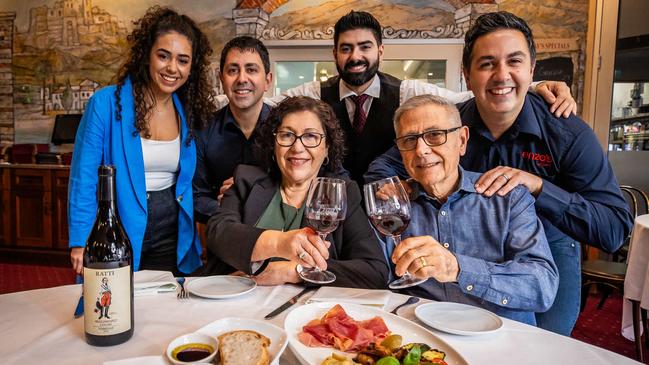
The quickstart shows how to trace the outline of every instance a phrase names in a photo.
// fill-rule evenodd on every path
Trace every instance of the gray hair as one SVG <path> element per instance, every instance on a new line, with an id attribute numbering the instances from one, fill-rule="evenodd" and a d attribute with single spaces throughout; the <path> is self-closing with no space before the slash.
<path id="1" fill-rule="evenodd" d="M 430 104 L 443 107 L 447 112 L 450 118 L 451 123 L 451 127 L 458 127 L 462 125 L 459 112 L 455 104 L 440 96 L 425 94 L 427 95 L 422 95 L 413 97 L 404 102 L 395 112 L 393 121 L 394 127 L 396 132 L 400 120 L 404 113 L 413 110 L 422 106 Z"/>

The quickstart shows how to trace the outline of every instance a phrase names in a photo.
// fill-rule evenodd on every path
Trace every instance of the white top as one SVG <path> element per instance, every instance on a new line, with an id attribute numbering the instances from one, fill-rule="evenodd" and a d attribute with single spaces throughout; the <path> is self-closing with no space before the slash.
<path id="1" fill-rule="evenodd" d="M 346 108 L 348 112 L 349 120 L 354 122 L 354 117 L 356 105 L 350 96 L 354 96 L 358 94 L 347 87 L 346 83 L 340 81 L 339 86 L 339 90 L 340 100 L 345 100 Z M 381 85 L 379 77 L 376 74 L 370 85 L 363 93 L 369 96 L 363 104 L 363 109 L 366 116 L 368 116 L 371 105 L 374 98 L 379 98 Z"/>
<path id="2" fill-rule="evenodd" d="M 283 328 L 285 319 L 293 309 L 300 308 L 310 295 L 303 296 L 295 305 L 268 321 L 261 319 L 303 289 L 294 285 L 268 286 L 259 286 L 248 294 L 230 299 L 214 300 L 192 296 L 187 300 L 178 300 L 175 293 L 165 293 L 135 297 L 135 334 L 129 341 L 118 346 L 108 347 L 95 347 L 87 345 L 84 339 L 83 318 L 72 319 L 81 291 L 81 285 L 67 285 L 58 287 L 0 295 L 0 340 L 3 344 L 0 348 L 0 357 L 2 364 L 101 364 L 107 361 L 143 356 L 154 356 L 148 361 L 134 361 L 130 364 L 168 364 L 163 357 L 168 344 L 178 336 L 195 331 L 217 320 L 231 317 L 257 319 Z M 494 333 L 478 337 L 453 335 L 432 331 L 454 348 L 472 365 L 492 365 L 547 364 L 548 354 L 555 354 L 562 364 L 624 365 L 640 364 L 634 360 L 574 339 L 503 318 L 503 327 Z M 279 362 L 283 365 L 299 365 L 290 346 L 283 353 Z M 391 293 L 386 309 L 390 310 L 407 299 L 403 294 Z M 403 318 L 414 319 L 414 305 L 402 308 L 399 313 Z M 141 282 L 141 271 L 134 274 L 135 283 Z M 344 289 L 339 294 L 335 297 L 344 298 Z M 193 278 L 187 278 L 189 284 Z M 421 299 L 420 303 L 429 302 Z"/>
<path id="3" fill-rule="evenodd" d="M 175 184 L 179 168 L 180 150 L 180 137 L 179 135 L 173 140 L 167 141 L 163 141 L 141 138 L 141 142 L 144 162 L 146 185 L 146 191 L 159 191 L 170 187 Z"/>

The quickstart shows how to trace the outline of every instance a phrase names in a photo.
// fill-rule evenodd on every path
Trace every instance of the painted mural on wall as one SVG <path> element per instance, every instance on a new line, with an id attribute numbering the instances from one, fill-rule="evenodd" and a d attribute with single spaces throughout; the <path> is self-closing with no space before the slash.
<path id="1" fill-rule="evenodd" d="M 472 19 L 485 12 L 499 10 L 511 11 L 529 22 L 540 45 L 539 59 L 554 57 L 568 59 L 575 65 L 571 75 L 574 82 L 573 93 L 581 94 L 583 59 L 587 21 L 588 0 L 559 1 L 499 0 L 248 0 L 215 1 L 211 0 L 142 0 L 134 2 L 129 0 L 4 0 L 0 8 L 0 79 L 13 82 L 9 102 L 1 98 L 5 90 L 0 85 L 0 144 L 14 143 L 48 143 L 55 113 L 82 113 L 88 100 L 96 90 L 110 83 L 123 59 L 127 46 L 126 37 L 136 19 L 151 5 L 170 5 L 195 19 L 211 41 L 215 52 L 213 56 L 213 81 L 218 80 L 218 57 L 222 45 L 235 35 L 250 34 L 266 40 L 308 40 L 333 38 L 333 22 L 351 10 L 366 10 L 375 15 L 384 26 L 383 35 L 385 39 L 417 39 L 462 38 Z M 2 64 L 10 64 L 11 68 L 3 68 Z"/>
<path id="2" fill-rule="evenodd" d="M 443 38 L 460 38 L 465 34 L 455 18 L 457 8 L 448 1 L 439 0 L 425 1 L 406 1 L 402 0 L 382 1 L 356 1 L 335 0 L 318 2 L 310 1 L 291 1 L 276 10 L 272 15 L 268 24 L 262 33 L 262 38 L 266 39 L 287 40 L 333 39 L 333 22 L 350 11 L 362 9 L 375 15 L 384 27 L 382 36 L 386 39 L 420 39 Z"/>

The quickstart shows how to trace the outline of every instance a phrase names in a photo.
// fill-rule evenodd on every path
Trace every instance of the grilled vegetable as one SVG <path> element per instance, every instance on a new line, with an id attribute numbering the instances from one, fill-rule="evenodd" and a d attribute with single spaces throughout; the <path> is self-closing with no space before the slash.
<path id="1" fill-rule="evenodd" d="M 363 353 L 359 353 L 354 359 L 354 361 L 362 365 L 375 365 L 376 361 L 374 357 L 370 355 Z"/>
<path id="2" fill-rule="evenodd" d="M 387 349 L 391 352 L 400 347 L 402 343 L 402 336 L 401 336 L 397 334 L 392 334 L 384 339 L 381 343 L 381 346 Z"/>
<path id="3" fill-rule="evenodd" d="M 412 348 L 408 353 L 403 360 L 402 364 L 405 365 L 419 365 L 419 364 L 421 357 L 421 350 L 418 344 L 417 344 L 412 347 Z"/>
<path id="4" fill-rule="evenodd" d="M 445 359 L 445 353 L 436 349 L 432 349 L 426 351 L 422 353 L 421 358 L 427 361 L 431 361 L 431 362 L 436 359 Z"/>

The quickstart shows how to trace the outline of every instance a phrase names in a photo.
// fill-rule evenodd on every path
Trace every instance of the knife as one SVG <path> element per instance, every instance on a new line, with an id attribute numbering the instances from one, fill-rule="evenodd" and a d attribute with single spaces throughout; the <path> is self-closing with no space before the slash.
<path id="1" fill-rule="evenodd" d="M 314 290 L 319 288 L 315 286 L 310 286 L 312 287 L 307 287 L 303 289 L 303 290 L 283 304 L 274 310 L 263 318 L 267 320 L 273 318 L 284 311 L 288 308 L 295 304 L 299 299 L 301 297 L 307 293 Z"/>
<path id="2" fill-rule="evenodd" d="M 82 293 L 79 299 L 78 303 L 74 312 L 74 318 L 78 318 L 83 315 L 84 311 L 83 290 L 83 286 L 82 289 Z M 79 284 L 83 284 L 83 278 L 81 275 L 77 275 L 76 278 L 76 283 Z"/>

